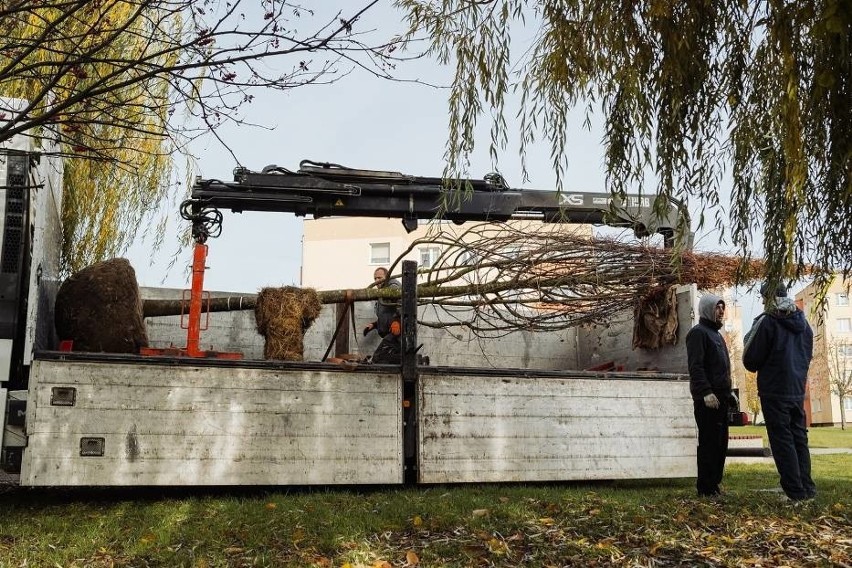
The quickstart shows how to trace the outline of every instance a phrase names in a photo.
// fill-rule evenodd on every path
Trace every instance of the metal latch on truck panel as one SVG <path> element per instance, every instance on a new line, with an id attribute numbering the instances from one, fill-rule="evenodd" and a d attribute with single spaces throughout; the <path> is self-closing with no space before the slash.
<path id="1" fill-rule="evenodd" d="M 101 437 L 82 437 L 80 441 L 80 456 L 85 457 L 100 457 L 104 456 L 105 438 Z"/>
<path id="2" fill-rule="evenodd" d="M 51 387 L 51 393 L 50 404 L 53 406 L 74 406 L 76 399 L 76 388 L 72 387 Z"/>

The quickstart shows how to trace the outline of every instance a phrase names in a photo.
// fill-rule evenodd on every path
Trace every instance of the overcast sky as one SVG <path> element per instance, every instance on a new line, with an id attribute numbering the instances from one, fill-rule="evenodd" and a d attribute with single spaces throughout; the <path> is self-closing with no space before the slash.
<path id="1" fill-rule="evenodd" d="M 419 84 L 383 80 L 357 70 L 334 84 L 294 88 L 288 92 L 255 92 L 256 99 L 243 110 L 246 122 L 264 125 L 260 127 L 226 125 L 220 132 L 244 166 L 256 171 L 271 163 L 295 170 L 302 159 L 333 162 L 360 169 L 392 170 L 420 176 L 440 176 L 443 169 L 443 156 L 447 137 L 448 91 Z M 221 237 L 210 240 L 205 289 L 254 292 L 265 286 L 298 285 L 301 256 L 302 221 L 291 214 L 250 212 L 240 214 L 226 213 Z M 566 190 L 595 192 L 606 191 L 600 126 L 584 131 L 577 116 L 569 145 L 569 167 Z M 169 271 L 168 262 L 177 245 L 173 235 L 151 262 L 150 243 L 139 239 L 127 254 L 142 286 L 188 287 L 189 251 L 184 251 Z M 500 171 L 511 186 L 553 190 L 555 180 L 546 143 L 534 148 L 528 157 L 529 183 L 522 184 L 516 139 L 510 139 L 510 144 L 500 157 Z M 213 137 L 206 137 L 193 145 L 201 177 L 231 180 L 236 161 Z M 429 60 L 400 65 L 394 74 L 401 79 L 416 79 L 436 85 L 449 85 L 453 71 Z M 379 41 L 402 28 L 399 15 L 387 3 L 376 8 L 356 29 L 377 31 L 372 35 Z M 485 116 L 480 145 L 474 155 L 470 174 L 479 178 L 492 170 L 488 154 L 488 124 Z M 710 230 L 697 234 L 697 248 L 718 251 L 726 248 Z M 520 54 L 535 30 L 519 29 L 513 39 Z M 323 3 L 323 7 L 350 7 L 361 2 L 337 0 Z M 754 293 L 742 297 L 750 303 Z"/>

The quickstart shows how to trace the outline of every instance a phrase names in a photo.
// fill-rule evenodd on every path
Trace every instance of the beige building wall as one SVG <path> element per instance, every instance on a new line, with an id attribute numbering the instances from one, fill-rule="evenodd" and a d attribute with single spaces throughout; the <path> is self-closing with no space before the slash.
<path id="1" fill-rule="evenodd" d="M 814 331 L 814 358 L 809 370 L 809 379 L 810 399 L 813 424 L 839 425 L 841 420 L 839 397 L 831 393 L 828 368 L 829 348 L 834 341 L 845 341 L 852 345 L 852 305 L 850 305 L 849 282 L 837 276 L 829 289 L 825 304 L 821 308 L 816 299 L 816 289 L 814 285 L 808 285 L 795 298 L 801 301 L 808 320 Z M 847 400 L 847 420 L 852 414 L 852 400 Z M 852 369 L 852 361 L 848 362 Z"/>
<path id="2" fill-rule="evenodd" d="M 472 222 L 459 225 L 449 222 L 421 222 L 418 228 L 410 234 L 406 232 L 399 219 L 331 217 L 316 219 L 305 219 L 304 226 L 301 285 L 321 290 L 363 288 L 372 283 L 373 272 L 379 267 L 387 267 L 402 255 L 404 260 L 414 260 L 421 266 L 424 255 L 434 258 L 440 252 L 423 250 L 429 248 L 443 248 L 425 244 L 411 248 L 414 241 L 439 231 L 456 235 L 463 240 L 463 234 L 477 224 Z M 512 226 L 531 231 L 539 230 L 558 231 L 591 236 L 593 228 L 589 225 L 565 224 L 549 224 L 533 221 L 511 221 Z M 381 251 L 386 244 L 388 252 L 386 259 L 375 259 L 375 251 Z"/>

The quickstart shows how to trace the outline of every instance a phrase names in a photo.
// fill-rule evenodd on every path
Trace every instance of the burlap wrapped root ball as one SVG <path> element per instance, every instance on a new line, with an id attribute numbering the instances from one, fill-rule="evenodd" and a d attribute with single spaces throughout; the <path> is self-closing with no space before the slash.
<path id="1" fill-rule="evenodd" d="M 282 287 L 280 288 L 264 288 L 258 294 L 255 311 L 257 330 L 265 339 L 264 358 L 269 359 L 289 361 L 302 361 L 304 357 L 303 350 L 303 340 L 305 332 L 319 315 L 321 310 L 321 304 L 317 292 L 312 288 Z"/>
<path id="2" fill-rule="evenodd" d="M 143 317 L 141 297 L 134 270 L 127 259 L 116 258 L 94 264 L 79 271 L 63 282 L 57 294 L 55 309 L 55 325 L 60 340 L 72 340 L 74 351 L 118 353 L 138 353 L 140 348 L 149 345 Z"/>

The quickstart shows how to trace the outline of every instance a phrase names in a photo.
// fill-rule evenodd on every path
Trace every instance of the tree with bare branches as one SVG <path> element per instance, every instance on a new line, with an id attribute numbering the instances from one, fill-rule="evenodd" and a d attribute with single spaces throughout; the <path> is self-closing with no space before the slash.
<path id="1" fill-rule="evenodd" d="M 673 300 L 670 290 L 677 284 L 696 283 L 701 290 L 729 286 L 736 278 L 741 259 L 706 253 L 689 253 L 681 255 L 672 249 L 573 232 L 576 227 L 515 221 L 458 226 L 446 224 L 413 242 L 390 267 L 391 277 L 398 277 L 400 264 L 410 251 L 423 247 L 433 247 L 441 251 L 430 266 L 419 268 L 418 303 L 435 307 L 436 318 L 421 318 L 418 324 L 440 328 L 463 328 L 480 337 L 496 337 L 519 330 L 536 331 L 555 331 L 583 325 L 607 323 L 616 315 L 632 310 L 641 313 L 643 321 L 670 317 L 664 308 Z M 371 289 L 350 291 L 340 290 L 319 292 L 320 302 L 325 303 L 399 297 L 399 291 Z M 180 301 L 145 301 L 145 316 L 180 314 Z M 214 309 L 253 309 L 253 299 L 222 298 L 213 301 Z M 758 262 L 748 264 L 752 278 L 762 273 L 763 266 Z M 672 255 L 678 255 L 681 266 L 675 267 Z M 649 336 L 655 336 L 660 330 L 651 330 Z"/>
<path id="2" fill-rule="evenodd" d="M 123 250 L 173 188 L 173 159 L 196 137 L 229 121 L 239 121 L 241 106 L 250 104 L 257 88 L 287 90 L 298 86 L 332 82 L 357 68 L 386 78 L 396 58 L 394 42 L 368 44 L 358 22 L 379 0 L 353 2 L 334 16 L 320 17 L 311 8 L 289 2 L 210 2 L 195 0 L 49 0 L 36 2 L 13 0 L 0 4 L 0 98 L 0 140 L 0 144 L 17 135 L 54 138 L 65 155 L 76 158 L 67 162 L 64 206 L 65 266 L 72 271 Z"/>
<path id="3" fill-rule="evenodd" d="M 841 339 L 834 339 L 829 342 L 827 350 L 827 360 L 828 380 L 831 393 L 839 397 L 841 426 L 845 431 L 846 422 L 845 401 L 852 396 L 852 341 L 843 338 Z"/>

